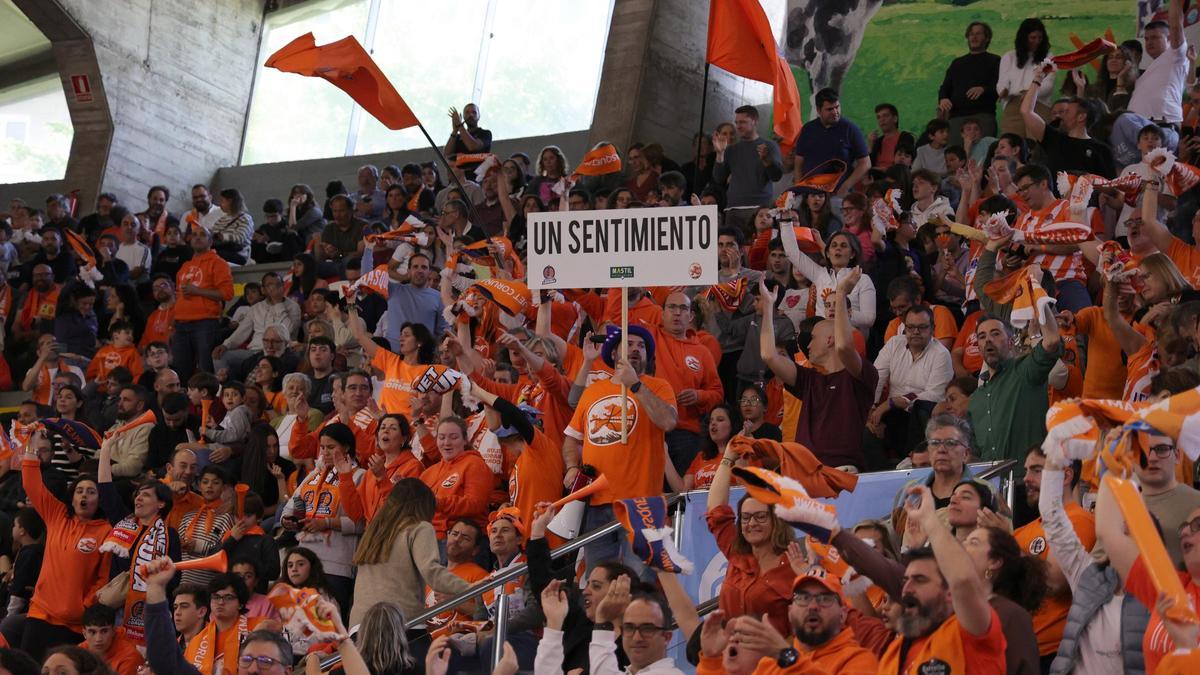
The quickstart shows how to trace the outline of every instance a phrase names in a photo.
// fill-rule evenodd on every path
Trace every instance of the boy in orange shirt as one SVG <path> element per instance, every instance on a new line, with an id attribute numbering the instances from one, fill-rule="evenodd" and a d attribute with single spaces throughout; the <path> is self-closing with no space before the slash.
<path id="1" fill-rule="evenodd" d="M 107 388 L 106 380 L 109 373 L 118 366 L 126 367 L 133 375 L 135 382 L 143 372 L 142 358 L 134 342 L 134 330 L 132 324 L 121 319 L 111 326 L 112 343 L 103 347 L 98 350 L 87 368 L 86 375 L 88 381 L 97 382 L 102 391 Z"/>
<path id="2" fill-rule="evenodd" d="M 85 608 L 82 619 L 85 641 L 78 646 L 91 652 L 100 658 L 119 675 L 137 675 L 139 668 L 146 662 L 132 641 L 128 640 L 115 626 L 116 618 L 115 610 L 100 603 Z"/>

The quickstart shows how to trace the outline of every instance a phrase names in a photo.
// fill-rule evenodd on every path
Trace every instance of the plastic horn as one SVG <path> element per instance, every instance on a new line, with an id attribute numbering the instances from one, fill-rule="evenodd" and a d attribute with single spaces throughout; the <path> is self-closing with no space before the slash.
<path id="1" fill-rule="evenodd" d="M 240 519 L 245 517 L 245 497 L 249 490 L 249 485 L 242 483 L 238 483 L 235 487 L 237 502 L 237 517 Z"/>
<path id="2" fill-rule="evenodd" d="M 215 554 L 202 558 L 187 560 L 175 563 L 175 567 L 177 571 L 201 570 L 219 572 L 223 572 L 227 570 L 228 566 L 228 557 L 225 551 L 221 550 Z M 141 563 L 138 568 L 139 574 L 145 576 L 147 569 L 146 563 Z"/>
<path id="3" fill-rule="evenodd" d="M 206 444 L 204 436 L 205 436 L 207 429 L 206 425 L 209 418 L 212 401 L 206 399 L 201 401 L 201 422 L 199 443 Z"/>
<path id="4" fill-rule="evenodd" d="M 587 485 L 558 500 L 552 504 L 552 508 L 559 509 L 570 502 L 584 499 L 596 492 L 608 487 L 608 480 L 605 474 L 600 474 L 597 478 Z"/>
<path id="5" fill-rule="evenodd" d="M 111 430 L 105 433 L 105 438 L 110 438 L 126 432 L 143 425 L 148 424 L 157 424 L 157 418 L 153 410 L 147 410 L 140 416 L 116 429 Z"/>

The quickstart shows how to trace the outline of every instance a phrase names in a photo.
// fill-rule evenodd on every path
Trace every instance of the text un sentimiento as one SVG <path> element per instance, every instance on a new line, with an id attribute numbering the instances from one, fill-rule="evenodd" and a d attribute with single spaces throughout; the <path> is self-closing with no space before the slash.
<path id="1" fill-rule="evenodd" d="M 556 255 L 565 251 L 569 253 L 599 253 L 646 252 L 708 249 L 712 244 L 713 229 L 710 217 L 706 215 L 687 215 L 683 216 L 659 216 L 636 218 L 573 219 L 565 222 L 559 220 L 531 223 L 533 249 L 537 255 Z"/>

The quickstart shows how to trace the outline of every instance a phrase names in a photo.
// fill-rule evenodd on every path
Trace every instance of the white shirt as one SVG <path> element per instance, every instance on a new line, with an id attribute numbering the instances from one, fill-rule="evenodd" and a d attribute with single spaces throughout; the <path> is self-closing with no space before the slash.
<path id="1" fill-rule="evenodd" d="M 250 307 L 249 316 L 241 320 L 236 330 L 223 344 L 228 349 L 236 349 L 248 341 L 247 349 L 254 351 L 263 351 L 262 338 L 267 327 L 276 323 L 284 325 L 289 333 L 283 338 L 288 339 L 295 337 L 300 326 L 301 312 L 297 303 L 288 297 L 281 302 L 273 305 L 265 298 Z"/>
<path id="2" fill-rule="evenodd" d="M 125 262 L 131 272 L 138 267 L 148 271 L 151 266 L 151 254 L 150 249 L 145 245 L 136 241 L 132 244 L 121 243 L 118 248 L 116 254 L 116 258 Z"/>
<path id="3" fill-rule="evenodd" d="M 182 220 L 184 225 L 186 225 L 188 216 L 193 216 L 199 224 L 207 230 L 211 232 L 215 223 L 225 215 L 222 209 L 214 203 L 206 214 L 201 214 L 194 208 L 185 214 Z"/>
<path id="4" fill-rule="evenodd" d="M 874 362 L 879 377 L 875 395 L 878 401 L 886 384 L 890 385 L 889 396 L 898 398 L 913 393 L 921 400 L 936 402 L 944 397 L 945 389 L 954 376 L 953 364 L 950 353 L 940 341 L 932 338 L 922 354 L 914 357 L 907 344 L 907 337 L 898 334 L 887 341 Z"/>
<path id="5" fill-rule="evenodd" d="M 851 272 L 848 267 L 835 271 L 831 268 L 823 267 L 801 252 L 794 233 L 794 228 L 785 228 L 792 236 L 782 236 L 781 240 L 788 259 L 811 283 L 817 294 L 816 309 L 817 315 L 827 319 L 823 299 L 834 293 L 839 280 Z M 865 335 L 876 321 L 876 291 L 872 279 L 864 273 L 848 295 L 851 303 L 850 323 Z"/>
<path id="6" fill-rule="evenodd" d="M 1017 56 L 1015 50 L 1011 50 L 1002 56 L 999 69 L 999 75 L 996 88 L 997 95 L 1007 91 L 1007 98 L 1003 99 L 1001 105 L 1006 105 L 1011 98 L 1019 98 L 1029 87 L 1039 69 L 1031 54 L 1023 67 L 1017 67 Z M 1047 103 L 1049 98 L 1053 94 L 1054 78 L 1046 77 L 1039 88 L 1038 98 L 1040 102 Z M 1052 55 L 1047 52 L 1047 59 Z"/>
<path id="7" fill-rule="evenodd" d="M 593 630 L 592 637 L 589 647 L 589 659 L 591 675 L 613 675 L 617 673 L 629 672 L 620 670 L 616 656 L 616 645 L 613 631 Z M 682 671 L 677 668 L 672 660 L 668 657 L 655 662 L 638 671 L 638 675 L 683 675 Z"/>
<path id="8" fill-rule="evenodd" d="M 1138 77 L 1127 110 L 1152 120 L 1163 120 L 1174 123 L 1180 123 L 1183 119 L 1181 102 L 1184 94 L 1184 88 L 1188 72 L 1187 43 L 1185 38 L 1177 49 L 1168 47 L 1158 58 L 1154 59 L 1144 73 Z"/>
<path id="9" fill-rule="evenodd" d="M 1128 234 L 1127 220 L 1134 217 L 1140 217 L 1141 211 L 1141 201 L 1144 195 L 1139 192 L 1135 206 L 1123 203 L 1121 212 L 1117 219 L 1114 232 L 1116 236 L 1124 236 Z M 1120 175 L 1136 174 L 1144 180 L 1157 180 L 1157 174 L 1150 169 L 1149 165 L 1143 161 L 1135 164 L 1130 164 L 1123 169 Z M 1166 194 L 1172 197 L 1176 196 L 1170 187 L 1168 182 L 1164 181 L 1160 189 L 1162 194 Z M 1166 210 L 1160 206 L 1158 217 L 1160 222 L 1166 222 Z"/>

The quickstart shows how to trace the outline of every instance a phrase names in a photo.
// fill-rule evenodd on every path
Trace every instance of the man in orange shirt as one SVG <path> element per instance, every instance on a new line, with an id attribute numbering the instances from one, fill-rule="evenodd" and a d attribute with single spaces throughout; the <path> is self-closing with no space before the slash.
<path id="1" fill-rule="evenodd" d="M 1014 531 L 1013 535 L 1024 554 L 1039 557 L 1048 563 L 1048 593 L 1040 608 L 1032 616 L 1039 652 L 1045 667 L 1055 657 L 1062 638 L 1072 600 L 1071 590 L 1063 571 L 1051 555 L 1041 517 Z M 1065 467 L 1062 492 L 1064 509 L 1082 546 L 1090 552 L 1096 540 L 1094 515 L 1082 508 L 1075 498 L 1074 489 L 1078 476 L 1074 466 Z M 1024 463 L 1025 471 L 1024 481 L 1027 504 L 1036 511 L 1039 507 L 1042 474 L 1046 464 L 1046 457 L 1040 446 L 1029 449 Z"/>
<path id="2" fill-rule="evenodd" d="M 694 330 L 690 328 L 692 317 L 691 301 L 685 293 L 676 290 L 666 297 L 661 325 L 652 328 L 657 351 L 655 374 L 668 382 L 676 394 L 678 417 L 676 428 L 666 433 L 668 453 L 677 473 L 682 476 L 687 470 L 699 450 L 701 442 L 700 421 L 725 395 L 713 355 L 697 338 Z"/>
<path id="3" fill-rule="evenodd" d="M 199 228 L 188 234 L 194 256 L 180 268 L 177 277 L 178 297 L 175 307 L 175 333 L 172 339 L 173 366 L 185 382 L 196 369 L 211 373 L 215 371 L 211 353 L 217 344 L 224 304 L 233 298 L 233 283 L 229 264 L 211 250 L 212 236 L 209 231 Z"/>
<path id="4" fill-rule="evenodd" d="M 174 330 L 175 303 L 176 299 L 173 279 L 165 274 L 156 274 L 152 280 L 152 295 L 157 305 L 147 318 L 139 345 L 143 349 L 151 343 L 156 341 L 169 342 Z"/>
<path id="5" fill-rule="evenodd" d="M 84 610 L 82 621 L 85 639 L 79 646 L 91 652 L 103 660 L 117 675 L 137 675 L 139 668 L 146 663 L 134 643 L 118 631 L 115 626 L 116 618 L 115 610 L 97 602 Z"/>
<path id="6" fill-rule="evenodd" d="M 619 348 L 621 331 L 611 327 L 601 355 L 604 361 L 615 368 L 612 378 L 595 382 L 587 387 L 579 400 L 574 416 L 566 429 L 562 452 L 566 468 L 563 486 L 572 486 L 583 464 L 589 465 L 608 478 L 609 486 L 592 495 L 582 531 L 589 531 L 614 520 L 613 500 L 661 494 L 665 473 L 665 433 L 675 428 L 678 417 L 675 394 L 668 381 L 646 374 L 653 371 L 655 342 L 645 327 L 631 325 L 627 339 L 628 357 L 617 362 L 613 352 Z M 638 557 L 632 554 L 621 530 L 587 547 L 588 574 L 597 562 L 628 559 L 627 563 L 641 574 L 647 572 Z M 628 389 L 626 412 L 622 414 L 622 384 Z M 623 416 L 626 421 L 626 441 L 622 442 Z"/>
<path id="7" fill-rule="evenodd" d="M 1086 286 L 1086 273 L 1082 254 L 1076 244 L 1025 244 L 1024 248 L 1032 255 L 1031 261 L 1054 275 L 1059 308 L 1076 312 L 1093 304 Z M 1027 202 L 1029 209 L 1021 213 L 1013 228 L 1030 235 L 1056 223 L 1070 222 L 1073 217 L 1067 200 L 1056 198 L 1050 188 L 1051 175 L 1045 167 L 1030 163 L 1018 170 L 1014 178 L 1017 194 Z"/>
<path id="8" fill-rule="evenodd" d="M 479 525 L 470 520 L 458 520 L 446 533 L 446 547 L 447 569 L 457 576 L 472 584 L 488 577 L 489 572 L 474 562 L 479 542 L 483 534 Z M 433 632 L 458 620 L 469 620 L 473 617 L 478 606 L 478 600 L 473 600 L 436 616 L 428 621 L 428 629 Z M 449 598 L 445 595 L 437 593 L 427 585 L 425 605 L 428 609 Z"/>

